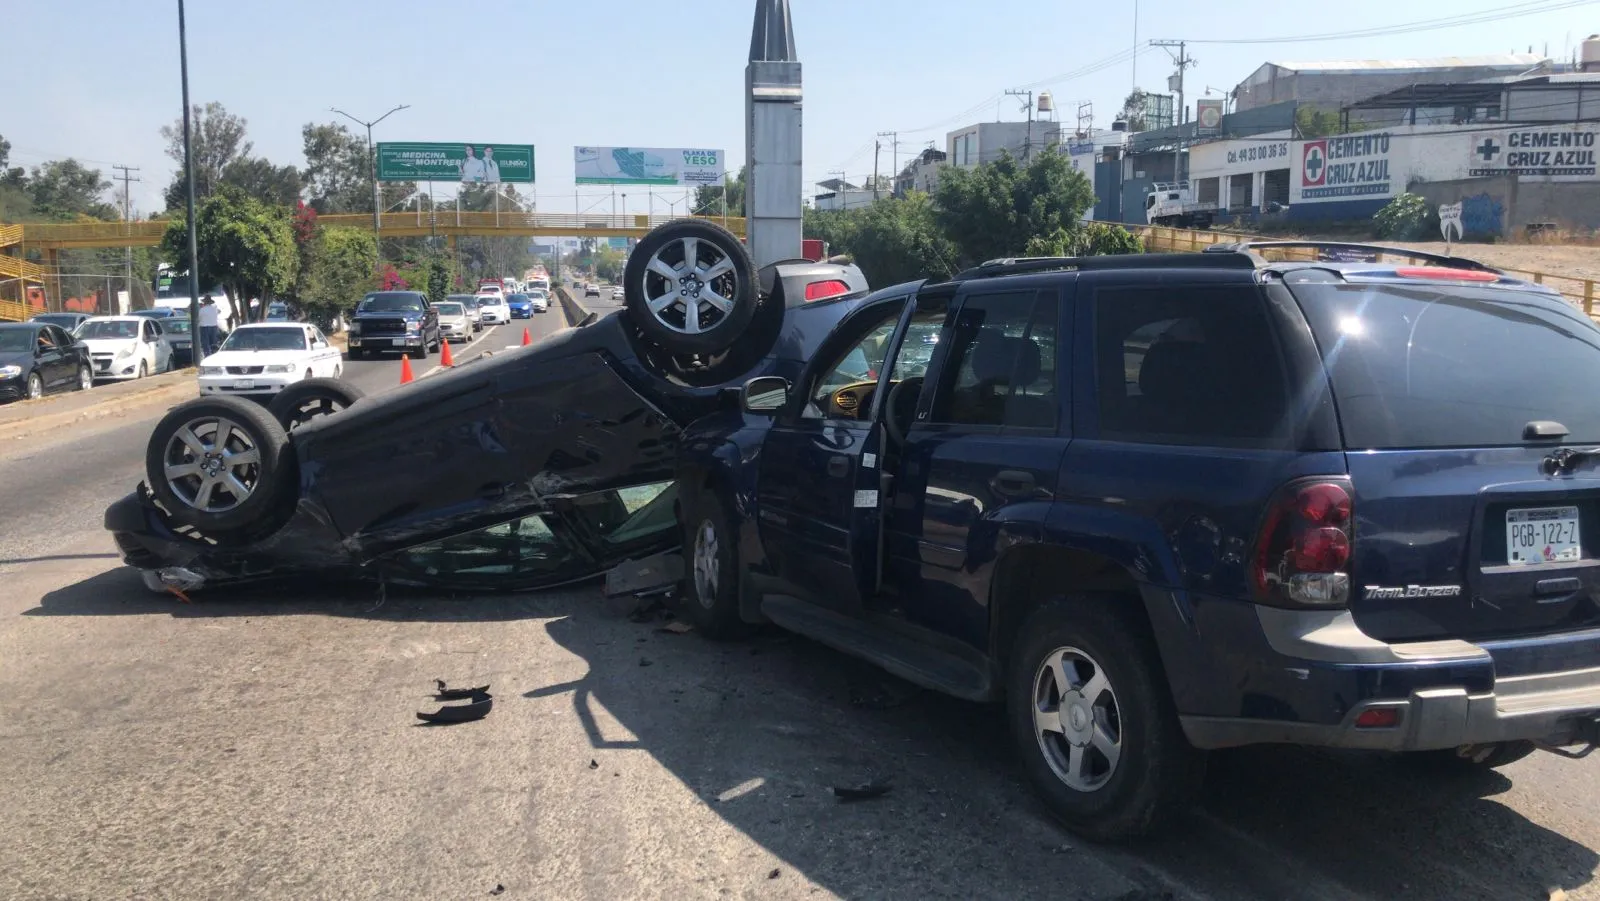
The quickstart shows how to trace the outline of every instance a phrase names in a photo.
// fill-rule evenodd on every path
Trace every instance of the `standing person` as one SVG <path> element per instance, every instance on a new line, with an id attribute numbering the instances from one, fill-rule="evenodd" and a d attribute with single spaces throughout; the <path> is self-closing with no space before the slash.
<path id="1" fill-rule="evenodd" d="M 484 181 L 488 183 L 501 183 L 500 172 L 498 165 L 493 158 L 493 150 L 491 146 L 486 146 L 481 164 L 484 174 Z"/>
<path id="2" fill-rule="evenodd" d="M 465 158 L 460 165 L 461 171 L 461 182 L 466 183 L 478 183 L 484 180 L 485 170 L 483 161 L 476 158 L 474 147 L 470 145 L 465 145 Z"/>
<path id="3" fill-rule="evenodd" d="M 218 347 L 219 327 L 219 311 L 213 299 L 206 296 L 199 309 L 200 343 L 204 356 L 209 356 L 215 353 Z"/>

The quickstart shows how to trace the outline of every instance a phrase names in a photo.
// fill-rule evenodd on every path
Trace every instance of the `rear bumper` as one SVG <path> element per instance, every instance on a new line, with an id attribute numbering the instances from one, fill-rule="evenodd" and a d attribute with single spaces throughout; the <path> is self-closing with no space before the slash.
<path id="1" fill-rule="evenodd" d="M 1210 690 L 1177 690 L 1184 732 L 1197 748 L 1221 748 L 1270 742 L 1387 751 L 1429 750 L 1529 739 L 1552 747 L 1585 742 L 1596 736 L 1600 715 L 1600 629 L 1512 641 L 1475 643 L 1453 640 L 1386 644 L 1363 634 L 1346 611 L 1292 611 L 1213 599 L 1196 605 L 1198 629 L 1210 646 Z M 1175 683 L 1184 675 L 1181 667 L 1168 669 Z"/>

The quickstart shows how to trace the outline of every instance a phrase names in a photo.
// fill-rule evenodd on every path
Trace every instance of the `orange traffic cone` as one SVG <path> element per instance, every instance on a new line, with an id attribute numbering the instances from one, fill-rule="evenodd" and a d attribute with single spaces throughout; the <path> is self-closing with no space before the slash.
<path id="1" fill-rule="evenodd" d="M 453 357 L 449 341 L 441 341 L 441 350 L 440 365 L 443 367 L 453 367 Z"/>
<path id="2" fill-rule="evenodd" d="M 402 356 L 402 362 L 400 383 L 404 384 L 412 382 L 414 378 L 409 356 Z"/>
<path id="3" fill-rule="evenodd" d="M 525 326 L 522 338 L 522 345 L 527 346 L 532 344 L 531 334 L 529 329 Z"/>

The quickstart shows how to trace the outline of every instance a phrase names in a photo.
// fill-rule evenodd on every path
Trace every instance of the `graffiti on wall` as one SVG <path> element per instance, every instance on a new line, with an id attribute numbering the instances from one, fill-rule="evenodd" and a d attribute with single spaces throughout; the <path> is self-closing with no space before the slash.
<path id="1" fill-rule="evenodd" d="M 1504 206 L 1500 199 L 1484 191 L 1476 195 L 1462 197 L 1461 228 L 1465 235 L 1473 236 L 1504 235 Z"/>

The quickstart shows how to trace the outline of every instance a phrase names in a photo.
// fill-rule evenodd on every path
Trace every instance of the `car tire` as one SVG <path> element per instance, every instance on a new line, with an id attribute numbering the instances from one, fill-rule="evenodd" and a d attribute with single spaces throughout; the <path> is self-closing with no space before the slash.
<path id="1" fill-rule="evenodd" d="M 743 621 L 739 612 L 741 562 L 739 558 L 738 538 L 731 526 L 732 518 L 714 490 L 706 489 L 695 494 L 682 520 L 684 553 L 688 571 L 685 575 L 686 589 L 679 613 L 706 637 L 718 640 L 732 640 L 752 633 L 753 626 Z"/>
<path id="2" fill-rule="evenodd" d="M 411 358 L 420 360 L 428 358 L 428 349 L 425 343 L 409 351 Z"/>
<path id="3" fill-rule="evenodd" d="M 269 412 L 287 433 L 317 418 L 336 413 L 350 406 L 366 395 L 358 387 L 335 378 L 308 378 L 285 388 L 274 397 L 268 406 Z"/>
<path id="4" fill-rule="evenodd" d="M 1030 615 L 1017 634 L 1007 672 L 1007 715 L 1026 775 L 1053 815 L 1072 831 L 1094 841 L 1121 841 L 1157 832 L 1195 801 L 1204 774 L 1205 755 L 1190 746 L 1181 729 L 1153 639 L 1131 606 L 1140 604 L 1137 597 L 1083 595 L 1046 602 Z M 1066 706 L 1061 701 L 1068 695 L 1075 696 Z"/>
<path id="5" fill-rule="evenodd" d="M 93 386 L 93 373 L 91 368 L 87 366 L 81 366 L 78 370 L 78 375 L 77 390 L 90 390 Z"/>
<path id="6" fill-rule="evenodd" d="M 42 377 L 36 372 L 30 372 L 26 381 L 26 399 L 35 400 L 42 398 L 44 394 L 44 387 Z"/>
<path id="7" fill-rule="evenodd" d="M 139 365 L 136 376 L 137 379 L 145 379 L 149 374 L 149 370 L 147 361 L 141 359 Z"/>
<path id="8" fill-rule="evenodd" d="M 150 489 L 173 521 L 212 536 L 243 530 L 269 520 L 284 492 L 294 484 L 286 451 L 288 436 L 278 420 L 260 405 L 237 398 L 210 397 L 192 400 L 173 408 L 156 424 L 146 449 L 146 477 Z M 217 455 L 220 451 L 243 458 L 236 463 Z M 245 491 L 241 498 L 226 477 Z"/>
<path id="9" fill-rule="evenodd" d="M 680 219 L 658 226 L 641 239 L 629 257 L 624 276 L 624 304 L 636 328 L 654 345 L 671 354 L 715 354 L 734 346 L 758 314 L 758 306 L 767 302 L 759 288 L 754 264 L 742 242 L 728 230 L 704 220 Z M 692 279 L 694 273 L 682 272 L 677 283 L 660 274 L 661 265 L 682 269 L 692 248 L 700 275 L 707 269 L 719 270 L 709 282 L 701 283 Z M 708 290 L 730 302 L 724 311 L 705 298 Z M 651 300 L 669 298 L 667 307 L 652 312 Z M 694 297 L 683 294 L 694 290 Z"/>

